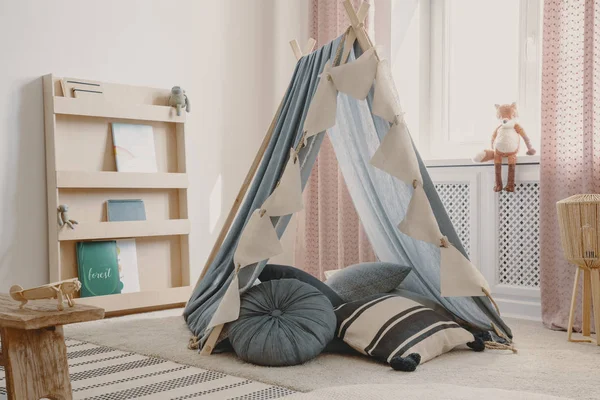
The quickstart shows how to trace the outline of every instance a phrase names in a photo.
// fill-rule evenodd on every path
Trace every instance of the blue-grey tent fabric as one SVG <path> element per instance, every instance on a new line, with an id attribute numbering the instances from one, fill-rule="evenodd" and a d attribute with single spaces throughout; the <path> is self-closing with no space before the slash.
<path id="1" fill-rule="evenodd" d="M 340 93 L 335 126 L 328 131 L 345 180 L 359 216 L 377 256 L 382 261 L 408 265 L 414 269 L 401 286 L 428 297 L 434 298 L 450 311 L 473 328 L 488 331 L 493 323 L 508 336 L 512 337 L 511 331 L 496 312 L 488 298 L 483 297 L 440 297 L 440 251 L 435 246 L 415 240 L 401 233 L 397 227 L 407 209 L 412 193 L 412 188 L 388 174 L 371 166 L 368 161 L 389 129 L 389 123 L 371 114 L 372 94 L 363 102 Z M 284 98 L 273 135 L 247 195 L 223 244 L 205 276 L 195 289 L 184 311 L 184 316 L 192 332 L 203 344 L 207 336 L 206 329 L 223 295 L 233 278 L 233 255 L 241 233 L 252 212 L 259 208 L 273 190 L 289 156 L 289 149 L 301 139 L 303 122 L 319 80 L 319 76 L 326 62 L 334 58 L 341 37 L 299 60 Z M 430 202 L 441 231 L 457 249 L 467 256 L 420 157 L 418 157 L 424 188 Z M 306 184 L 324 135 L 321 133 L 310 138 L 307 145 L 300 153 L 302 185 Z M 239 285 L 242 293 L 250 287 L 266 263 L 266 260 L 240 270 Z M 283 234 L 291 216 L 272 218 L 279 237 Z M 356 45 L 354 51 L 358 57 L 361 49 Z M 349 62 L 355 57 L 352 53 Z"/>
<path id="2" fill-rule="evenodd" d="M 341 37 L 300 59 L 296 66 L 291 82 L 284 97 L 271 140 L 266 150 L 253 182 L 224 242 L 202 281 L 197 285 L 184 311 L 184 317 L 194 335 L 199 337 L 202 344 L 206 338 L 206 328 L 218 306 L 219 302 L 233 278 L 232 271 L 234 270 L 233 257 L 241 232 L 254 210 L 258 209 L 272 192 L 284 168 L 289 156 L 289 150 L 299 142 L 302 135 L 302 128 L 309 105 L 318 83 L 320 74 L 327 61 L 333 58 Z M 306 184 L 324 136 L 324 132 L 308 139 L 307 145 L 299 153 L 302 186 Z M 260 273 L 266 261 L 241 269 L 239 275 L 239 284 L 242 292 L 248 289 Z M 283 234 L 291 216 L 272 218 L 279 238 Z"/>
<path id="3" fill-rule="evenodd" d="M 436 300 L 460 319 L 474 328 L 483 330 L 491 328 L 490 322 L 494 323 L 503 333 L 512 339 L 512 332 L 500 317 L 487 297 L 442 297 L 440 293 L 440 251 L 437 246 L 411 238 L 401 232 L 397 226 L 403 219 L 412 196 L 413 187 L 370 165 L 370 160 L 390 126 L 388 122 L 377 116 L 372 115 L 371 110 L 373 90 L 365 101 L 359 101 L 342 93 L 338 93 L 338 104 L 336 116 L 336 125 L 328 131 L 340 168 L 362 224 L 376 254 L 380 261 L 403 264 L 412 267 L 412 273 L 402 282 L 401 287 Z M 423 181 L 423 187 L 442 233 L 465 257 L 469 258 L 445 209 L 417 149 L 415 149 Z M 359 55 L 360 49 L 356 47 L 355 52 Z"/>

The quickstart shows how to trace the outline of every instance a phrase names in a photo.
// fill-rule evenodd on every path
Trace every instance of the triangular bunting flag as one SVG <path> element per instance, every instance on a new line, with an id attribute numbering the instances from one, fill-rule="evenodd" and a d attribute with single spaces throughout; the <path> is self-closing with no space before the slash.
<path id="1" fill-rule="evenodd" d="M 421 184 L 419 182 L 414 191 L 411 199 L 404 219 L 398 226 L 399 230 L 405 234 L 415 239 L 439 245 L 442 235 L 426 194 Z"/>
<path id="2" fill-rule="evenodd" d="M 334 126 L 336 121 L 337 101 L 337 90 L 334 85 L 330 74 L 331 66 L 331 62 L 328 62 L 325 66 L 321 75 L 319 83 L 310 104 L 304 123 L 303 129 L 306 133 L 306 138 L 315 135 L 328 129 Z"/>
<path id="3" fill-rule="evenodd" d="M 270 258 L 283 252 L 283 249 L 269 216 L 264 213 L 259 209 L 254 211 L 242 232 L 234 256 L 234 266 L 242 268 L 248 265 Z"/>
<path id="4" fill-rule="evenodd" d="M 441 294 L 444 297 L 459 296 L 484 296 L 483 288 L 489 293 L 490 289 L 486 280 L 477 268 L 459 251 L 454 246 L 450 245 L 447 247 L 441 247 L 441 264 L 440 268 Z"/>
<path id="5" fill-rule="evenodd" d="M 408 184 L 412 184 L 413 180 L 417 179 L 420 183 L 422 179 L 415 151 L 404 121 L 400 120 L 398 124 L 393 124 L 370 161 L 371 165 L 386 172 Z"/>
<path id="6" fill-rule="evenodd" d="M 361 100 L 366 98 L 374 81 L 378 63 L 375 52 L 375 48 L 372 47 L 361 55 L 359 58 L 352 62 L 331 68 L 330 72 L 333 79 L 334 84 L 338 91 L 345 93 L 357 99 Z"/>
<path id="7" fill-rule="evenodd" d="M 278 185 L 262 205 L 262 209 L 266 210 L 267 215 L 272 216 L 281 216 L 291 214 L 301 210 L 303 207 L 303 201 L 299 160 L 292 148 L 290 156 Z"/>
<path id="8" fill-rule="evenodd" d="M 239 316 L 240 304 L 239 285 L 238 274 L 234 271 L 234 277 L 222 298 L 217 309 L 213 315 L 210 322 L 207 327 L 207 329 L 236 320 Z"/>
<path id="9" fill-rule="evenodd" d="M 377 70 L 374 95 L 372 105 L 372 113 L 381 117 L 391 123 L 395 122 L 397 116 L 402 115 L 402 112 L 399 99 L 389 66 L 388 60 L 382 60 L 378 63 Z"/>

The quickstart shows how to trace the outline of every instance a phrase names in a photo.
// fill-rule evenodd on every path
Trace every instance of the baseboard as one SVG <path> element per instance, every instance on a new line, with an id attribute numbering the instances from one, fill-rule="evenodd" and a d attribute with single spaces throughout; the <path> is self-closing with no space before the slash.
<path id="1" fill-rule="evenodd" d="M 537 299 L 521 299 L 494 297 L 500 309 L 501 315 L 505 317 L 523 319 L 535 321 L 541 321 L 541 302 Z"/>

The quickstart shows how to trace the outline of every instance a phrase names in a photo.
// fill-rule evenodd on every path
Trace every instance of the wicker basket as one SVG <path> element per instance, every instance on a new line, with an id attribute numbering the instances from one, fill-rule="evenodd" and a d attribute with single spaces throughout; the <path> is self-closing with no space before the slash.
<path id="1" fill-rule="evenodd" d="M 561 237 L 565 258 L 572 263 L 577 265 L 573 290 L 568 328 L 568 341 L 579 341 L 592 342 L 590 337 L 591 329 L 591 316 L 593 312 L 597 332 L 600 330 L 600 249 L 598 230 L 600 226 L 600 194 L 579 194 L 557 202 L 557 211 Z M 582 313 L 583 323 L 582 328 L 584 339 L 572 339 L 573 325 L 579 281 L 581 272 L 583 272 L 583 293 L 582 297 L 583 303 Z M 597 334 L 595 342 L 600 346 L 600 335 Z"/>
<path id="2" fill-rule="evenodd" d="M 600 246 L 598 232 L 600 225 L 600 194 L 579 194 L 560 201 L 557 204 L 558 217 L 562 243 L 565 256 L 567 260 L 577 265 L 590 269 L 600 267 Z"/>

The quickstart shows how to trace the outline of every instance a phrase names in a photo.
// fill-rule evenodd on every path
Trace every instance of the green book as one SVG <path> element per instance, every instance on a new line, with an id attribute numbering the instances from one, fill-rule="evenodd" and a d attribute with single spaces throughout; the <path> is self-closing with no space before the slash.
<path id="1" fill-rule="evenodd" d="M 92 242 L 78 242 L 76 245 L 79 279 L 82 283 L 81 292 L 81 297 L 89 297 L 116 294 L 120 294 L 123 287 L 119 277 L 117 250 L 116 241 L 96 241 Z"/>

